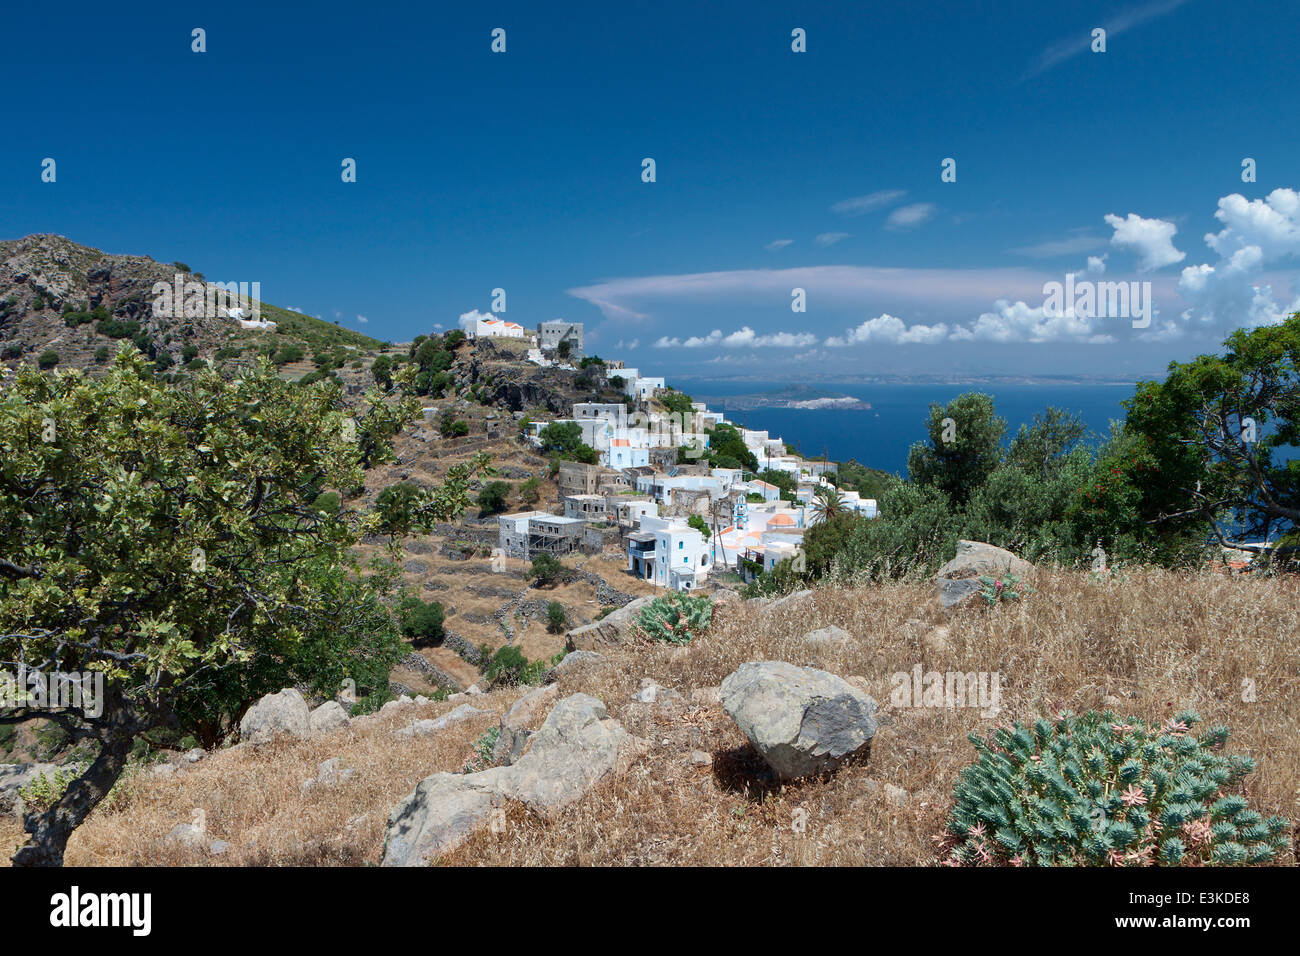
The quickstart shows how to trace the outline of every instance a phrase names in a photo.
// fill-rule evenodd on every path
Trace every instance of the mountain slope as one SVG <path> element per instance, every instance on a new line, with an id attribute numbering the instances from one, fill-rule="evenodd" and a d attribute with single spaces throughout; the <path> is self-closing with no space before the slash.
<path id="1" fill-rule="evenodd" d="M 299 343 L 307 350 L 349 349 L 366 350 L 382 348 L 380 341 L 306 315 L 263 303 L 261 317 L 278 323 L 275 331 L 246 330 L 225 316 L 171 317 L 154 315 L 154 283 L 173 283 L 178 273 L 185 282 L 208 280 L 181 263 L 165 264 L 146 256 L 112 255 L 48 233 L 0 242 L 0 357 L 12 364 L 24 358 L 30 362 L 46 351 L 57 353 L 59 365 L 85 368 L 95 364 L 95 350 L 116 345 L 115 339 L 132 338 L 155 354 L 166 354 L 177 364 L 184 360 L 186 345 L 205 359 L 220 348 L 261 348 Z"/>

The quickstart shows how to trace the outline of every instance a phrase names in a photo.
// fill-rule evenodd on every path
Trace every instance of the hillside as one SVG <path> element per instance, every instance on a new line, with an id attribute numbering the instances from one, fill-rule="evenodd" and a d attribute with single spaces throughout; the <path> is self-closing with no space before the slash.
<path id="1" fill-rule="evenodd" d="M 229 318 L 216 316 L 176 318 L 155 315 L 152 307 L 154 283 L 173 284 L 178 272 L 187 281 L 205 281 L 203 276 L 182 263 L 160 263 L 147 256 L 108 254 L 55 235 L 43 234 L 0 242 L 0 355 L 11 367 L 23 359 L 33 363 L 43 352 L 57 353 L 59 367 L 92 368 L 96 363 L 96 350 L 106 346 L 114 350 L 121 338 L 133 338 L 157 354 L 167 354 L 175 365 L 184 364 L 188 345 L 199 358 L 211 359 L 219 349 L 258 349 L 270 344 L 274 349 L 296 342 L 309 352 L 340 348 L 352 351 L 380 349 L 383 344 L 360 333 L 269 304 L 262 304 L 262 318 L 278 323 L 273 333 L 244 329 Z"/>
<path id="2" fill-rule="evenodd" d="M 1233 731 L 1226 750 L 1256 756 L 1259 768 L 1246 780 L 1246 793 L 1261 812 L 1294 815 L 1300 771 L 1293 742 L 1300 729 L 1298 594 L 1293 580 L 1149 571 L 1104 581 L 1077 571 L 1043 573 L 1036 592 L 1018 605 L 963 608 L 944 620 L 927 585 L 900 584 L 863 588 L 827 587 L 777 606 L 742 601 L 721 605 L 709 633 L 684 647 L 635 642 L 601 649 L 601 658 L 561 670 L 558 696 L 587 692 L 643 743 L 634 759 L 571 806 L 548 816 L 510 805 L 498 833 L 484 828 L 440 861 L 446 864 L 928 865 L 937 861 L 935 847 L 957 773 L 975 755 L 966 733 L 986 734 L 995 724 L 1090 707 L 1160 720 L 1186 706 Z M 399 705 L 312 740 L 236 746 L 188 763 L 177 755 L 161 770 L 142 769 L 72 837 L 67 862 L 80 865 L 372 865 L 379 862 L 388 813 L 428 774 L 483 766 L 477 748 L 524 689 L 506 688 L 455 702 Z M 881 726 L 867 758 L 829 777 L 784 784 L 774 780 L 718 703 L 718 684 L 742 662 L 759 658 L 820 667 L 864 687 L 881 705 Z M 890 674 L 925 669 L 999 672 L 1003 678 L 1002 711 L 994 722 L 973 709 L 895 707 L 890 701 Z M 205 811 L 207 835 L 230 844 L 221 857 L 165 842 L 164 836 L 198 809 Z M 467 700 L 480 712 L 433 735 L 399 739 L 392 731 L 449 712 Z M 329 787 L 301 788 L 332 757 L 353 774 Z M 841 626 L 853 639 L 832 646 L 807 639 L 811 628 Z M 645 677 L 664 685 L 653 704 L 637 700 Z M 0 839 L 6 849 L 21 839 L 13 821 L 2 821 Z M 1242 678 L 1253 680 L 1259 700 L 1243 703 Z"/>

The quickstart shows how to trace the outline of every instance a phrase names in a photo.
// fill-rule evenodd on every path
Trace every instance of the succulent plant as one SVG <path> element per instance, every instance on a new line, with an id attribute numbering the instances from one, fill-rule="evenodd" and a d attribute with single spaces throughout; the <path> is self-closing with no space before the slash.
<path id="1" fill-rule="evenodd" d="M 1211 728 L 1198 738 L 1189 732 L 1200 717 L 1187 710 L 1162 725 L 1149 725 L 1141 719 L 1091 711 L 1079 717 L 1063 711 L 1055 721 L 1040 718 L 1031 725 L 997 729 L 985 739 L 970 734 L 979 758 L 959 774 L 945 834 L 939 840 L 946 865 L 1223 865 L 1268 863 L 1288 844 L 1286 818 L 1263 818 L 1235 788 L 1255 767 L 1251 758 L 1218 753 L 1229 734 L 1226 727 Z"/>
<path id="2" fill-rule="evenodd" d="M 656 598 L 645 606 L 639 614 L 638 622 L 643 630 L 654 639 L 676 644 L 685 644 L 708 628 L 711 621 L 712 599 L 706 596 L 689 597 L 673 592 L 665 596 Z"/>

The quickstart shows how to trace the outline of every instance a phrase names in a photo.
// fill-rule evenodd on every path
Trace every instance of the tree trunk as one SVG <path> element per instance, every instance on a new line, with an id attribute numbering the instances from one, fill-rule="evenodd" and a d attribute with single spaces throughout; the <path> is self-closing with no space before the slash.
<path id="1" fill-rule="evenodd" d="M 13 866 L 62 866 L 68 840 L 73 832 L 108 794 L 125 768 L 136 735 L 141 729 L 140 721 L 127 702 L 119 694 L 109 693 L 106 698 L 105 719 L 99 726 L 100 753 L 84 773 L 70 784 L 62 797 L 43 814 L 28 816 L 24 826 L 31 835 L 28 842 L 12 856 Z"/>

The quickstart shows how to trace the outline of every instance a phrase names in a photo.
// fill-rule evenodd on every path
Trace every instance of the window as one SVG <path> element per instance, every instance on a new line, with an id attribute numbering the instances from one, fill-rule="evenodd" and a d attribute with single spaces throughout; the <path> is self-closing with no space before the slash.
<path id="1" fill-rule="evenodd" d="M 684 542 L 679 541 L 679 550 L 680 550 L 684 548 Z"/>

